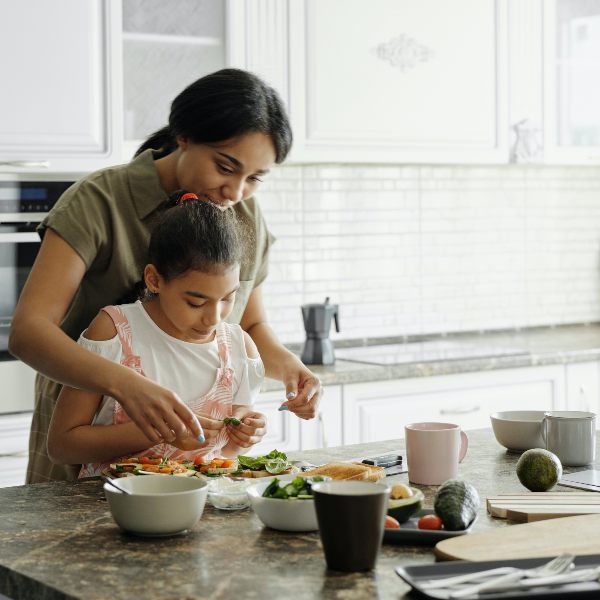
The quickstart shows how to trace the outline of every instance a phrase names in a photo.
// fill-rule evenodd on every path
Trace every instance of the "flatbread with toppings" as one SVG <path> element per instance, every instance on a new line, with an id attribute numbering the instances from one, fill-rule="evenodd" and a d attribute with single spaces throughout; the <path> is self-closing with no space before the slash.
<path id="1" fill-rule="evenodd" d="M 198 476 L 199 474 L 194 467 L 193 461 L 178 461 L 157 456 L 151 457 L 132 457 L 121 462 L 111 463 L 109 468 L 106 473 L 108 476 L 117 478 L 122 477 L 150 474 L 155 474 L 179 476 Z"/>

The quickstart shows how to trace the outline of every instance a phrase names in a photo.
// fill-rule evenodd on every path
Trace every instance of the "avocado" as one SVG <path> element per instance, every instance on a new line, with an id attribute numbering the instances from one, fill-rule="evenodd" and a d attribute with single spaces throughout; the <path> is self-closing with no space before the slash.
<path id="1" fill-rule="evenodd" d="M 390 498 L 388 502 L 388 509 L 387 513 L 394 518 L 400 523 L 403 523 L 407 521 L 422 508 L 422 503 L 424 498 L 423 493 L 419 490 L 413 488 L 413 495 L 409 497 L 396 499 Z"/>
<path id="2" fill-rule="evenodd" d="M 541 448 L 535 448 L 526 451 L 522 454 L 517 463 L 516 472 L 520 482 L 528 489 L 533 492 L 544 492 L 553 488 L 561 478 L 562 474 L 562 465 L 558 457 L 553 453 Z"/>
<path id="3" fill-rule="evenodd" d="M 454 531 L 467 529 L 476 517 L 480 504 L 479 494 L 473 486 L 465 481 L 454 479 L 450 479 L 443 484 L 437 491 L 434 501 L 434 511 L 442 520 L 446 530 Z"/>

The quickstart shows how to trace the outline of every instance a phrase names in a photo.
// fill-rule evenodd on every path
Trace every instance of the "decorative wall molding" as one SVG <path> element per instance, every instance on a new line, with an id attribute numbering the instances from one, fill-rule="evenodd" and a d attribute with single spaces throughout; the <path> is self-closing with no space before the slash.
<path id="1" fill-rule="evenodd" d="M 435 52 L 430 48 L 422 44 L 415 39 L 406 34 L 402 33 L 388 41 L 380 44 L 376 47 L 375 52 L 379 59 L 389 62 L 392 67 L 396 68 L 402 72 L 414 68 L 420 64 L 427 62 L 435 56 Z"/>

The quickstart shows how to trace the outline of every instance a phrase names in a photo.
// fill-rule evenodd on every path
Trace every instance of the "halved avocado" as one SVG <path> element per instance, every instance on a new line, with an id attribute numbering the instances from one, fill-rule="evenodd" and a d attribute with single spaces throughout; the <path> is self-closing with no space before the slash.
<path id="1" fill-rule="evenodd" d="M 403 523 L 407 521 L 422 508 L 422 504 L 424 499 L 423 493 L 419 489 L 411 488 L 413 495 L 407 498 L 395 499 L 390 498 L 388 502 L 388 509 L 387 513 L 394 518 L 400 523 Z"/>

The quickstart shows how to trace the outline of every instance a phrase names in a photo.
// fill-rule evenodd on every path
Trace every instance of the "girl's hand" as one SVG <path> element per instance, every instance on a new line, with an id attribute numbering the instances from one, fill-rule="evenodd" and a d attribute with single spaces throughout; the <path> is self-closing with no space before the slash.
<path id="1" fill-rule="evenodd" d="M 286 387 L 286 401 L 280 406 L 279 410 L 288 410 L 292 412 L 302 419 L 309 420 L 316 416 L 318 405 L 323 393 L 323 389 L 319 378 L 313 373 L 295 356 L 291 356 L 282 366 L 282 380 Z"/>
<path id="2" fill-rule="evenodd" d="M 118 386 L 118 391 L 110 394 L 123 406 L 126 413 L 152 443 L 156 444 L 165 441 L 171 443 L 178 437 L 184 438 L 190 436 L 197 438 L 201 435 L 205 435 L 198 419 L 189 407 L 184 404 L 176 394 L 131 369 L 124 367 L 121 372 L 122 376 Z"/>
<path id="3" fill-rule="evenodd" d="M 266 433 L 266 426 L 267 420 L 264 414 L 252 411 L 242 414 L 236 414 L 237 418 L 242 422 L 236 426 L 231 424 L 226 425 L 229 437 L 229 443 L 241 448 L 249 448 L 260 442 Z"/>

